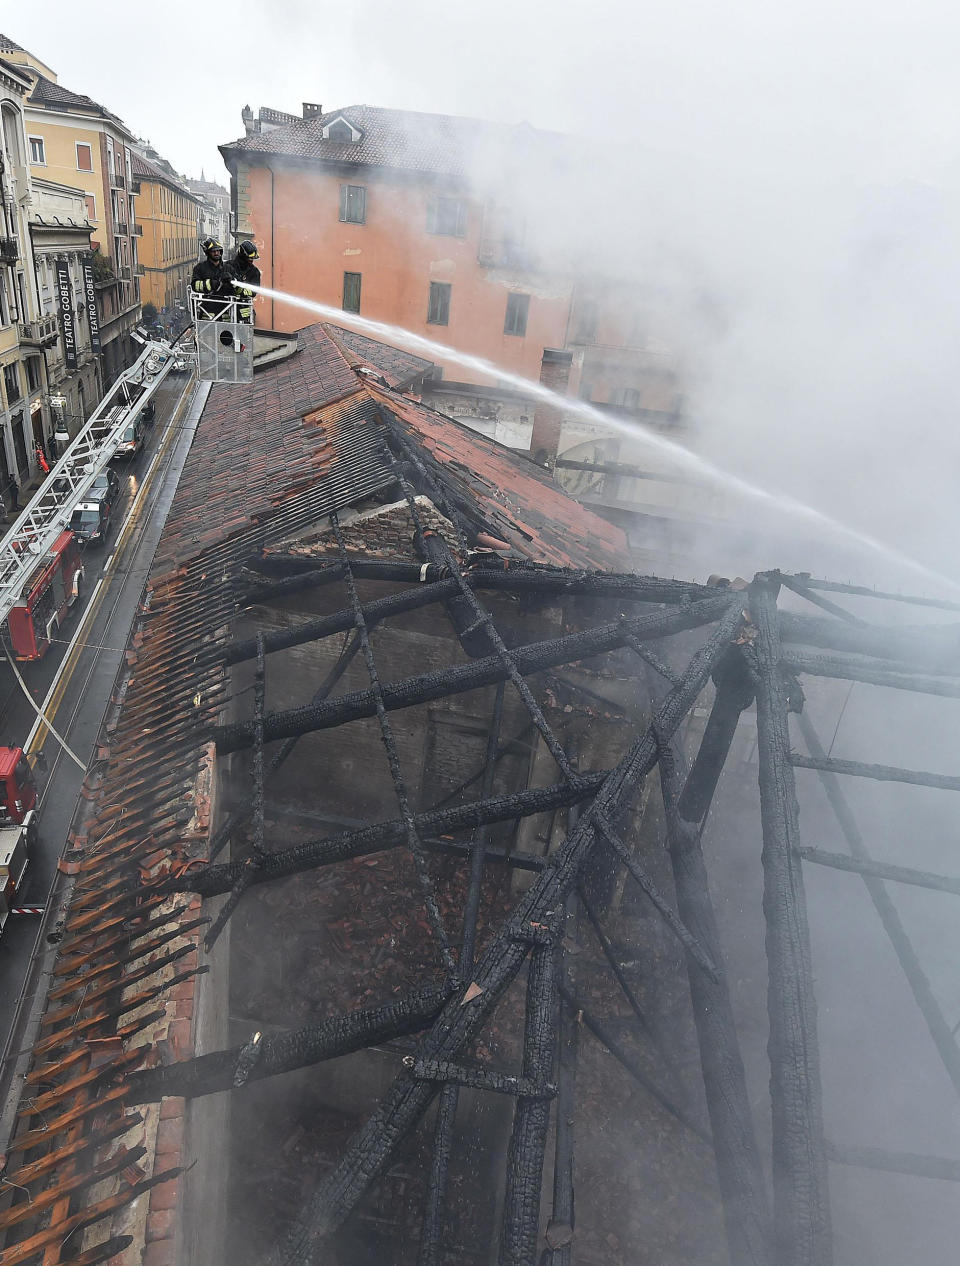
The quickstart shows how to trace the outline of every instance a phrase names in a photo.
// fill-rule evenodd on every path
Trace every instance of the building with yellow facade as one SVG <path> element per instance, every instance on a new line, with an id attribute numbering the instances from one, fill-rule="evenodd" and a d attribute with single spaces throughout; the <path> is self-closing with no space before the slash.
<path id="1" fill-rule="evenodd" d="M 139 245 L 139 261 L 142 269 L 141 298 L 143 304 L 152 303 L 169 322 L 175 321 L 179 303 L 185 305 L 192 268 L 198 257 L 198 227 L 199 199 L 178 180 L 156 163 L 136 152 L 132 155 L 132 172 L 141 187 L 137 202 L 137 230 Z"/>
<path id="2" fill-rule="evenodd" d="M 131 172 L 133 134 L 121 120 L 93 99 L 63 87 L 48 66 L 11 41 L 0 36 L 0 55 L 29 76 L 32 86 L 25 105 L 27 159 L 33 177 L 83 191 L 88 221 L 94 226 L 93 247 L 105 383 L 134 361 L 139 349 L 130 336 L 140 317 L 139 263 L 137 249 L 135 202 L 138 186 Z"/>

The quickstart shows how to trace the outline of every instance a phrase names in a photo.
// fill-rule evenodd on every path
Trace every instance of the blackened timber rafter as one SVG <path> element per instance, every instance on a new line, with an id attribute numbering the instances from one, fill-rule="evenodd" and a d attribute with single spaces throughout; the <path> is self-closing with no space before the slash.
<path id="1" fill-rule="evenodd" d="M 960 1095 L 960 1051 L 897 909 L 883 881 L 874 875 L 862 873 L 863 882 L 895 953 L 942 1062 L 956 1092 Z M 836 774 L 820 770 L 820 777 L 826 795 L 852 855 L 858 861 L 869 862 L 873 860 Z M 811 756 L 819 760 L 825 759 L 826 754 L 812 721 L 803 711 L 798 718 L 798 724 Z"/>
<path id="2" fill-rule="evenodd" d="M 900 665 L 887 661 L 871 660 L 864 656 L 815 654 L 788 650 L 783 652 L 781 663 L 789 672 L 861 682 L 889 688 L 954 698 L 960 698 L 960 681 L 953 677 L 902 671 Z M 955 674 L 958 666 L 954 663 L 950 671 Z"/>
<path id="3" fill-rule="evenodd" d="M 532 569 L 518 568 L 509 570 L 468 570 L 463 578 L 471 588 L 537 595 L 550 599 L 564 594 L 603 597 L 616 601 L 628 600 L 661 604 L 686 605 L 693 599 L 701 601 L 711 597 L 725 597 L 725 591 L 667 582 L 668 588 L 633 577 L 608 576 L 594 573 L 578 573 L 562 582 Z M 369 621 L 440 602 L 461 592 L 459 582 L 451 576 L 438 578 L 439 570 L 434 564 L 425 565 L 418 570 L 417 583 L 411 589 L 370 601 L 363 606 L 364 617 Z M 265 635 L 265 648 L 268 654 L 345 631 L 353 627 L 353 613 L 349 607 Z M 226 648 L 225 662 L 229 665 L 253 658 L 256 654 L 255 637 L 235 641 Z M 332 579 L 341 579 L 342 573 Z"/>
<path id="4" fill-rule="evenodd" d="M 786 691 L 780 670 L 781 651 L 776 608 L 778 582 L 775 576 L 757 576 L 750 590 L 750 610 L 756 633 L 758 750 L 761 821 L 763 833 L 764 910 L 768 968 L 769 1053 L 771 1072 L 774 1204 L 774 1260 L 781 1266 L 829 1266 L 833 1259 L 815 1000 L 802 866 L 797 850 L 799 843 L 798 811 L 791 763 Z"/>
<path id="5" fill-rule="evenodd" d="M 960 777 L 834 758 L 809 756 L 791 751 L 791 762 L 795 767 L 816 770 L 829 773 L 916 785 L 951 791 L 960 791 Z"/>
<path id="6" fill-rule="evenodd" d="M 801 857 L 806 861 L 831 868 L 874 877 L 880 879 L 952 894 L 960 896 L 960 878 L 938 875 L 934 873 L 887 863 L 859 859 L 811 847 L 804 847 L 799 850 Z"/>
<path id="7" fill-rule="evenodd" d="M 473 802 L 452 808 L 415 815 L 414 821 L 422 837 L 509 821 L 550 811 L 587 800 L 597 793 L 610 771 L 583 774 L 574 781 Z M 406 828 L 403 819 L 395 819 L 267 853 L 250 881 L 257 884 L 398 846 L 404 841 Z M 163 892 L 196 892 L 205 899 L 229 891 L 242 871 L 243 862 L 194 867 L 163 882 Z"/>
<path id="8" fill-rule="evenodd" d="M 661 742 L 668 742 L 701 692 L 717 660 L 735 636 L 743 618 L 740 604 L 729 600 L 709 639 L 693 656 L 676 687 L 667 695 L 652 721 L 604 783 L 593 802 L 487 948 L 474 969 L 474 987 L 452 998 L 421 1044 L 419 1052 L 422 1057 L 453 1060 L 483 1027 L 527 957 L 531 924 L 542 924 L 562 905 L 595 843 L 592 815 L 595 806 L 610 814 L 656 764 Z M 356 1134 L 336 1167 L 305 1202 L 285 1241 L 269 1259 L 284 1266 L 303 1266 L 315 1259 L 320 1241 L 344 1221 L 370 1184 L 382 1173 L 399 1143 L 420 1118 L 435 1094 L 435 1086 L 402 1077 L 385 1093 L 378 1108 Z"/>
<path id="9" fill-rule="evenodd" d="M 520 675 L 526 675 L 607 652 L 624 645 L 626 634 L 643 639 L 659 638 L 712 623 L 731 609 L 730 596 L 711 598 L 675 610 L 659 611 L 578 633 L 515 648 L 507 653 Z M 509 673 L 497 654 L 451 668 L 398 680 L 383 686 L 383 703 L 387 711 L 408 707 L 504 681 Z M 267 715 L 264 725 L 265 742 L 332 727 L 376 714 L 376 696 L 373 690 L 359 691 L 319 705 Z M 253 740 L 252 724 L 246 722 L 215 728 L 214 737 L 222 755 L 250 746 Z"/>
<path id="10" fill-rule="evenodd" d="M 687 957 L 687 972 L 722 1202 L 730 1261 L 747 1266 L 772 1266 L 770 1217 L 765 1182 L 748 1095 L 745 1074 L 723 962 L 719 935 L 699 835 L 695 826 L 683 818 L 679 808 L 682 798 L 676 759 L 669 747 L 660 754 L 660 778 L 669 847 L 680 916 L 721 969 L 715 979 L 704 973 L 692 955 Z M 706 731 L 701 746 L 709 740 Z M 710 802 L 702 806 L 704 816 Z"/>
<path id="11" fill-rule="evenodd" d="M 500 1266 L 536 1266 L 543 1167 L 550 1117 L 550 1103 L 542 1092 L 519 1096 L 516 1104 L 506 1166 L 507 1176 L 499 1255 Z M 557 947 L 553 942 L 533 949 L 528 971 L 523 1048 L 523 1076 L 535 1087 L 543 1087 L 552 1081 L 555 1055 L 557 1012 Z"/>
<path id="12" fill-rule="evenodd" d="M 405 840 L 412 859 L 430 927 L 437 944 L 443 964 L 448 971 L 454 971 L 455 962 L 437 902 L 435 889 L 409 799 L 396 745 L 383 700 L 383 693 L 365 619 L 351 568 L 347 558 L 345 542 L 336 512 L 331 512 L 330 520 L 339 548 L 356 627 L 372 689 L 375 695 L 376 713 L 396 798 L 404 825 Z"/>
<path id="13" fill-rule="evenodd" d="M 346 1054 L 422 1030 L 435 1018 L 452 991 L 453 984 L 444 983 L 419 988 L 379 1006 L 368 1006 L 284 1033 L 263 1036 L 258 1061 L 248 1075 L 248 1081 L 264 1079 Z M 193 1059 L 145 1070 L 127 1078 L 133 1103 L 154 1102 L 168 1096 L 192 1098 L 230 1089 L 243 1047 L 236 1047 L 199 1056 Z"/>

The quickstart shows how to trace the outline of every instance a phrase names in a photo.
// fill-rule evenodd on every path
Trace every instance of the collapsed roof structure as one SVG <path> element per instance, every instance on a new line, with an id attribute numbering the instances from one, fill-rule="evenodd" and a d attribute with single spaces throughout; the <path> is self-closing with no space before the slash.
<path id="1" fill-rule="evenodd" d="M 215 387 L 188 420 L 194 435 L 65 864 L 76 876 L 50 951 L 51 988 L 24 1071 L 18 1121 L 6 1148 L 0 1263 L 135 1263 L 490 1262 L 519 1266 L 650 1262 L 822 1266 L 833 1259 L 827 1161 L 942 1179 L 960 1178 L 959 1163 L 826 1141 L 804 866 L 839 868 L 861 876 L 948 1077 L 960 1091 L 960 1052 L 886 885 L 958 892 L 958 880 L 871 858 L 841 784 L 848 777 L 960 791 L 960 778 L 832 758 L 804 712 L 800 681 L 859 681 L 940 698 L 960 697 L 955 627 L 874 627 L 825 594 L 848 587 L 769 573 L 744 588 L 633 575 L 622 532 L 573 502 L 532 462 L 425 408 L 409 391 L 425 363 L 321 325 L 306 329 L 245 388 Z M 767 968 L 745 982 L 727 969 L 729 927 L 704 864 L 703 824 L 755 704 L 745 763 L 759 784 L 763 853 L 739 857 L 761 884 Z M 795 768 L 818 770 L 849 850 L 841 856 L 800 842 Z M 764 993 L 769 1017 L 770 1120 L 758 1112 L 744 1065 L 756 1062 Z M 797 713 L 808 753 L 793 752 L 788 713 Z M 816 616 L 789 609 L 783 593 L 821 608 Z"/>

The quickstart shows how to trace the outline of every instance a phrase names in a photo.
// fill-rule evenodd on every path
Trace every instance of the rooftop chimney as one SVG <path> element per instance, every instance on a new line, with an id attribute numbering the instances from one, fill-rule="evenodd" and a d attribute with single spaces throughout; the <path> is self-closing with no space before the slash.
<path id="1" fill-rule="evenodd" d="M 536 462 L 552 469 L 557 457 L 564 415 L 563 410 L 538 400 L 535 410 L 530 449 Z M 540 383 L 561 395 L 566 395 L 573 355 L 570 351 L 545 348 L 542 357 Z"/>
<path id="2" fill-rule="evenodd" d="M 322 105 L 318 103 L 302 102 L 302 116 L 305 121 L 320 116 L 323 112 Z"/>

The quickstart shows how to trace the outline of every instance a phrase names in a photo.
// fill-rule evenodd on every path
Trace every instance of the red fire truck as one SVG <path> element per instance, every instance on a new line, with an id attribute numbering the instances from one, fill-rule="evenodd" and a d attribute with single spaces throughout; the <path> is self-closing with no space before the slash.
<path id="1" fill-rule="evenodd" d="M 0 932 L 2 932 L 8 916 L 23 898 L 24 883 L 32 851 L 37 839 L 37 790 L 32 770 L 21 748 L 0 748 Z"/>
<path id="2" fill-rule="evenodd" d="M 79 546 L 72 532 L 66 529 L 58 536 L 51 549 L 39 559 L 33 571 L 24 583 L 20 595 L 20 602 L 11 608 L 7 621 L 14 658 L 19 661 L 39 660 L 45 654 L 56 631 L 79 596 L 83 575 Z"/>

